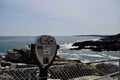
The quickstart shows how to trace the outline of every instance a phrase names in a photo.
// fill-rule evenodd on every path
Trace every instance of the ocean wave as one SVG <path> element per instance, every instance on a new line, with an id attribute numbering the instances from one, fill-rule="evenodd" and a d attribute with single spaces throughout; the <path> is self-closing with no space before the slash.
<path id="1" fill-rule="evenodd" d="M 111 59 L 120 59 L 120 57 L 117 57 L 109 55 L 107 56 Z"/>
<path id="2" fill-rule="evenodd" d="M 103 56 L 111 59 L 120 59 L 120 57 L 116 57 L 111 55 L 106 54 L 102 54 Z"/>
<path id="3" fill-rule="evenodd" d="M 95 57 L 102 57 L 104 56 L 92 54 L 79 54 L 80 56 L 84 56 Z"/>
<path id="4" fill-rule="evenodd" d="M 67 49 L 74 48 L 78 48 L 73 46 L 72 47 L 73 43 L 64 43 L 66 44 L 61 44 L 60 47 L 60 49 Z"/>
<path id="5" fill-rule="evenodd" d="M 90 62 L 90 60 L 81 60 L 81 62 L 86 63 Z"/>

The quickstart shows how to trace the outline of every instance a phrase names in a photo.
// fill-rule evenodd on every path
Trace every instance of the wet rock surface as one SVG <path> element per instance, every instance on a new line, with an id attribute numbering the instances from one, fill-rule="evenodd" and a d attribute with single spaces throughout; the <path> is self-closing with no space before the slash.
<path id="1" fill-rule="evenodd" d="M 78 50 L 85 49 L 89 49 L 93 51 L 120 51 L 120 34 L 117 35 L 109 36 L 104 37 L 99 40 L 95 41 L 89 40 L 90 41 L 77 42 L 73 43 L 72 47 L 73 46 L 77 46 L 77 48 L 70 48 L 70 50 Z"/>
<path id="2" fill-rule="evenodd" d="M 6 61 L 9 61 L 19 63 L 32 63 L 30 64 L 35 63 L 32 56 L 31 51 L 31 49 L 11 49 L 13 50 L 9 50 L 6 55 L 5 58 Z"/>
<path id="3" fill-rule="evenodd" d="M 101 74 L 101 76 L 109 74 L 116 72 L 120 71 L 119 70 L 119 67 L 116 65 L 109 63 L 100 63 L 95 65 L 97 70 L 99 70 Z"/>

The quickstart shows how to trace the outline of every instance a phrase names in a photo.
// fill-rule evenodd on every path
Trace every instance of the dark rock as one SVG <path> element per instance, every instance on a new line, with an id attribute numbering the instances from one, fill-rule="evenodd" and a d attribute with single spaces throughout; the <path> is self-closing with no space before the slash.
<path id="1" fill-rule="evenodd" d="M 94 51 L 120 51 L 120 36 L 115 36 L 117 35 L 113 36 L 109 36 L 108 38 L 108 36 L 97 41 L 89 41 L 77 42 L 73 43 L 72 47 L 73 46 L 77 46 L 77 48 L 70 48 L 70 50 L 77 50 L 86 49 L 90 49 Z"/>
<path id="2" fill-rule="evenodd" d="M 113 35 L 104 37 L 101 39 L 99 40 L 101 40 L 104 41 L 102 40 L 107 41 L 120 41 L 120 34 L 116 34 L 118 35 Z"/>
<path id="3" fill-rule="evenodd" d="M 119 67 L 116 65 L 109 63 L 101 63 L 96 65 L 96 69 L 102 73 L 102 75 L 105 75 L 116 72 L 119 70 Z"/>
<path id="4" fill-rule="evenodd" d="M 53 65 L 63 65 L 72 64 L 74 64 L 72 63 L 77 64 L 82 62 L 79 60 L 70 60 L 62 59 L 56 60 L 55 58 L 55 62 L 54 60 Z"/>
<path id="5" fill-rule="evenodd" d="M 12 64 L 9 62 L 1 62 L 1 66 L 3 67 L 10 66 Z"/>
<path id="6" fill-rule="evenodd" d="M 13 51 L 8 51 L 5 59 L 8 61 L 21 62 L 22 60 L 22 56 L 19 52 Z"/>
<path id="7" fill-rule="evenodd" d="M 14 50 L 9 50 L 6 55 L 5 58 L 6 62 L 7 61 L 18 63 L 25 63 L 36 64 L 33 58 L 31 51 L 31 49 L 12 49 Z M 61 58 L 58 56 L 58 55 L 55 57 L 55 60 L 66 60 Z"/>
<path id="8" fill-rule="evenodd" d="M 6 57 L 5 58 L 6 61 L 16 62 L 25 63 L 34 63 L 34 62 L 33 58 L 31 54 L 31 50 L 29 49 L 12 49 L 14 50 L 9 50 L 7 53 Z"/>

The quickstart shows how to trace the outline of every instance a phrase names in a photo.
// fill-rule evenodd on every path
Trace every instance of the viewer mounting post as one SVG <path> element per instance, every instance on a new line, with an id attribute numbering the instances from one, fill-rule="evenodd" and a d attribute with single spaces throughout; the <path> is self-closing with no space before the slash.
<path id="1" fill-rule="evenodd" d="M 40 69 L 40 75 L 39 73 L 40 79 L 41 80 L 47 80 L 48 73 L 47 75 L 47 73 L 48 69 L 53 62 L 57 53 L 58 46 L 57 46 L 55 38 L 51 36 L 47 35 L 43 35 L 41 36 L 37 36 L 35 40 L 35 44 L 33 44 L 31 45 L 31 49 L 34 59 L 36 63 Z"/>

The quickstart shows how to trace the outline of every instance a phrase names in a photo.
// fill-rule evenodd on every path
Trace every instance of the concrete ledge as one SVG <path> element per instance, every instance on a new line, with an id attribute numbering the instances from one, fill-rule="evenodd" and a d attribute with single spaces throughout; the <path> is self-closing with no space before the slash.
<path id="1" fill-rule="evenodd" d="M 103 77 L 101 76 L 84 76 L 82 77 L 72 79 L 75 80 L 97 80 L 97 79 Z M 114 79 L 110 77 L 106 77 L 98 80 L 117 80 L 118 79 Z"/>

